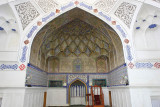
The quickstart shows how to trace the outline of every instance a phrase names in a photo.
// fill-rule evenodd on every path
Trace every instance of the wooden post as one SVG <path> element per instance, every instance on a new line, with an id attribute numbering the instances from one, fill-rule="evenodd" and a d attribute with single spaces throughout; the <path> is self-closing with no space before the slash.
<path id="1" fill-rule="evenodd" d="M 46 102 L 47 92 L 44 92 L 44 98 L 43 107 L 46 107 Z"/>
<path id="2" fill-rule="evenodd" d="M 112 102 L 111 91 L 109 91 L 109 99 L 110 107 L 112 107 Z"/>

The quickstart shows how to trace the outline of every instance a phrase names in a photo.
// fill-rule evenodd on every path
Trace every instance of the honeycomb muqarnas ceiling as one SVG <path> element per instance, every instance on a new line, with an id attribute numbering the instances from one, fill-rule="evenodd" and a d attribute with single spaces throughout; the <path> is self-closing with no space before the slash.
<path id="1" fill-rule="evenodd" d="M 83 53 L 88 56 L 95 54 L 97 55 L 104 54 L 102 55 L 108 54 L 109 49 L 110 51 L 109 40 L 96 29 L 88 24 L 78 19 L 74 19 L 74 20 L 65 25 L 58 29 L 54 32 L 50 34 L 44 42 L 42 46 L 42 51 L 40 51 L 44 53 L 48 56 L 57 56 L 61 54 L 65 56 L 70 56 L 68 55 L 73 54 L 77 56 L 81 55 Z"/>
<path id="2" fill-rule="evenodd" d="M 109 34 L 108 35 L 108 30 L 114 32 L 112 28 L 111 28 L 101 20 L 94 16 L 78 8 L 75 8 L 58 17 L 49 23 L 39 32 L 34 40 L 32 49 L 35 51 L 38 50 L 40 54 L 44 53 L 43 54 L 48 57 L 51 56 L 68 56 L 72 55 L 79 56 L 83 54 L 83 55 L 90 56 L 97 55 L 95 56 L 104 55 L 108 55 L 111 50 L 112 52 L 113 47 L 112 40 Z M 34 45 L 37 45 L 35 49 L 33 49 Z M 115 37 L 118 38 L 118 37 L 119 36 Z"/>

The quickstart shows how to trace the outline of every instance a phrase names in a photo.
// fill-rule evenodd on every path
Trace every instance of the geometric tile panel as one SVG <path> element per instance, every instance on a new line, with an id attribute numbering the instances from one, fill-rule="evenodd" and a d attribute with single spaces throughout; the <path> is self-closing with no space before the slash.
<path id="1" fill-rule="evenodd" d="M 73 80 L 78 79 L 78 78 L 82 80 L 86 83 L 93 83 L 92 80 L 95 79 L 105 79 L 107 83 L 107 87 L 113 86 L 117 86 L 126 85 L 125 81 L 126 79 L 127 81 L 128 79 L 128 77 L 126 64 L 124 64 L 120 66 L 113 70 L 108 73 L 81 73 L 83 74 L 77 73 L 71 74 L 65 73 L 61 74 L 61 73 L 52 74 L 48 74 L 48 80 L 63 80 L 64 83 L 68 84 L 72 82 Z M 89 78 L 86 77 L 88 76 Z M 125 80 L 123 79 L 125 78 Z"/>
<path id="2" fill-rule="evenodd" d="M 76 75 L 72 74 L 68 76 L 68 83 L 69 83 L 75 79 L 78 78 L 82 80 L 87 83 L 87 75 L 81 75 L 83 74 L 79 75 Z"/>
<path id="3" fill-rule="evenodd" d="M 130 25 L 132 21 L 133 16 L 137 6 L 126 2 L 123 2 L 118 8 L 115 12 L 114 14 L 126 24 L 129 29 L 130 27 Z"/>
<path id="4" fill-rule="evenodd" d="M 27 69 L 27 74 L 25 75 L 27 75 L 26 79 L 27 79 L 26 84 L 27 85 L 31 85 L 33 87 L 47 87 L 47 83 L 48 79 L 47 72 L 44 71 L 30 64 L 28 64 Z M 28 76 L 29 78 L 28 80 L 27 78 Z"/>
<path id="5" fill-rule="evenodd" d="M 36 9 L 31 3 L 31 2 L 28 1 L 28 2 L 21 3 L 17 5 L 15 5 L 15 7 L 19 16 L 19 17 L 21 21 L 21 23 L 23 27 L 24 30 L 28 24 L 33 20 L 40 15 L 38 11 Z"/>
<path id="6" fill-rule="evenodd" d="M 122 83 L 125 76 L 126 77 L 128 78 L 127 69 L 126 64 L 125 64 L 123 65 L 122 65 L 119 67 L 115 69 L 110 72 L 109 71 L 108 78 L 108 85 L 106 86 L 111 86 L 124 85 L 124 83 Z"/>

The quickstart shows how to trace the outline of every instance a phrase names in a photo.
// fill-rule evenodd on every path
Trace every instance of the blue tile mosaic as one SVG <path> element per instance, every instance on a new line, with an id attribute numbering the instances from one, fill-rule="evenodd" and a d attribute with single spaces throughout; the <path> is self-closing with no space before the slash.
<path id="1" fill-rule="evenodd" d="M 46 22 L 49 18 L 55 15 L 54 11 L 53 13 L 52 11 L 49 15 L 43 18 L 42 17 L 42 22 Z"/>
<path id="2" fill-rule="evenodd" d="M 18 66 L 17 64 L 11 65 L 7 65 L 4 64 L 0 65 L 0 70 L 5 70 L 6 69 L 11 70 L 15 70 L 19 67 Z"/>
<path id="3" fill-rule="evenodd" d="M 122 80 L 122 77 L 126 76 L 128 77 L 126 64 L 124 64 L 107 73 L 48 73 L 48 75 L 66 75 L 66 83 L 71 83 L 69 82 L 75 79 L 75 78 L 80 79 L 84 81 L 87 81 L 89 85 L 89 82 L 92 82 L 92 79 L 106 79 L 107 83 L 107 86 L 121 85 L 120 81 Z"/>
<path id="4" fill-rule="evenodd" d="M 62 12 L 63 11 L 68 8 L 73 6 L 74 4 L 75 3 L 71 2 L 70 3 L 66 5 L 61 7 Z"/>
<path id="5" fill-rule="evenodd" d="M 81 1 L 80 6 L 81 6 L 86 8 L 90 10 L 92 10 L 92 6 L 88 6 L 88 5 L 82 2 Z"/>
<path id="6" fill-rule="evenodd" d="M 34 32 L 38 27 L 37 26 L 33 26 L 29 33 L 28 33 L 27 37 L 30 38 Z"/>
<path id="7" fill-rule="evenodd" d="M 153 67 L 153 63 L 152 65 L 149 61 L 148 63 L 137 63 L 135 64 L 136 68 L 152 68 Z"/>
<path id="8" fill-rule="evenodd" d="M 107 87 L 114 86 L 115 86 L 126 85 L 120 82 L 124 79 L 122 78 L 126 76 L 127 77 L 128 77 L 126 64 L 124 64 L 120 66 L 110 72 L 107 79 L 108 79 L 107 82 Z"/>
<path id="9" fill-rule="evenodd" d="M 111 17 L 110 17 L 106 15 L 101 12 L 99 12 L 99 16 L 100 15 L 106 19 L 107 21 L 111 21 Z"/>
<path id="10" fill-rule="evenodd" d="M 130 61 L 132 61 L 133 58 L 131 53 L 130 46 L 128 45 L 126 45 L 127 55 L 127 59 Z"/>
<path id="11" fill-rule="evenodd" d="M 22 55 L 20 60 L 23 64 L 26 60 L 26 53 L 28 49 L 28 47 L 26 46 L 23 47 Z"/>
<path id="12" fill-rule="evenodd" d="M 26 79 L 26 86 L 31 85 L 29 86 L 38 87 L 47 87 L 48 78 L 47 74 L 48 73 L 44 71 L 37 67 L 30 64 L 28 64 L 27 69 L 26 75 L 28 76 L 25 76 L 30 78 L 28 79 Z"/>
<path id="13" fill-rule="evenodd" d="M 120 25 L 116 25 L 116 27 L 121 33 L 124 38 L 126 38 L 126 34 L 123 29 L 122 29 Z"/>

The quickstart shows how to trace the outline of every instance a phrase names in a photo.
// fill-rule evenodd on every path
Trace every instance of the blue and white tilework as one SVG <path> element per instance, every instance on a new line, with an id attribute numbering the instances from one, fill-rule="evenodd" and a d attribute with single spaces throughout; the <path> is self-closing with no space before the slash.
<path id="1" fill-rule="evenodd" d="M 153 64 L 149 62 L 147 63 L 138 63 L 138 62 L 135 64 L 136 68 L 152 68 L 153 66 Z"/>
<path id="2" fill-rule="evenodd" d="M 61 7 L 62 12 L 63 11 L 68 8 L 74 6 L 74 4 L 75 3 L 71 2 L 70 3 L 66 5 Z"/>
<path id="3" fill-rule="evenodd" d="M 80 6 L 81 6 L 86 8 L 90 10 L 92 10 L 92 6 L 90 6 L 82 2 L 81 1 Z"/>
<path id="4" fill-rule="evenodd" d="M 37 30 L 38 27 L 37 26 L 33 26 L 29 33 L 28 33 L 27 37 L 30 38 L 34 32 L 36 30 Z"/>
<path id="5" fill-rule="evenodd" d="M 21 59 L 20 59 L 23 64 L 26 60 L 26 53 L 28 49 L 27 45 L 26 47 L 25 45 L 23 48 Z"/>
<path id="6" fill-rule="evenodd" d="M 127 55 L 128 55 L 127 58 L 129 61 L 132 61 L 133 58 L 131 53 L 131 49 L 129 45 L 126 45 Z"/>
<path id="7" fill-rule="evenodd" d="M 42 17 L 42 22 L 46 22 L 49 18 L 55 15 L 54 11 L 53 13 L 52 11 L 49 15 L 43 18 Z"/>
<path id="8" fill-rule="evenodd" d="M 86 84 L 87 82 L 87 75 L 77 75 L 71 74 L 73 75 L 68 75 L 68 83 L 70 83 L 77 78 L 78 79 L 83 80 Z"/>
<path id="9" fill-rule="evenodd" d="M 48 78 L 47 74 L 48 73 L 30 64 L 28 64 L 27 69 L 27 74 L 25 74 L 31 78 L 27 81 L 26 85 L 30 85 L 34 87 L 47 87 Z"/>
<path id="10" fill-rule="evenodd" d="M 116 25 L 116 27 L 121 33 L 124 38 L 126 38 L 126 34 L 120 25 Z"/>
<path id="11" fill-rule="evenodd" d="M 67 85 L 71 83 L 73 81 L 77 79 L 84 81 L 85 83 L 89 85 L 91 82 L 92 84 L 92 80 L 95 79 L 106 79 L 107 85 L 107 87 L 112 86 L 114 86 L 125 85 L 119 82 L 123 81 L 122 80 L 124 76 L 127 76 L 128 77 L 126 64 L 124 64 L 116 68 L 108 73 L 49 73 L 48 76 L 50 78 L 52 78 L 53 75 L 58 77 L 57 80 L 59 77 L 60 81 L 62 77 L 63 78 L 64 82 L 65 80 Z"/>
<path id="12" fill-rule="evenodd" d="M 15 70 L 19 67 L 18 66 L 17 64 L 9 65 L 4 64 L 0 65 L 0 70 Z"/>
<path id="13" fill-rule="evenodd" d="M 99 15 L 103 17 L 108 21 L 111 21 L 111 17 L 110 17 L 106 15 L 101 12 L 99 12 Z"/>
<path id="14" fill-rule="evenodd" d="M 125 75 L 126 76 L 128 77 L 126 64 L 123 64 L 123 65 L 115 69 L 110 72 L 109 71 L 108 78 L 108 84 L 107 82 L 108 85 L 106 86 L 116 86 L 125 85 L 121 83 L 120 83 Z"/>

